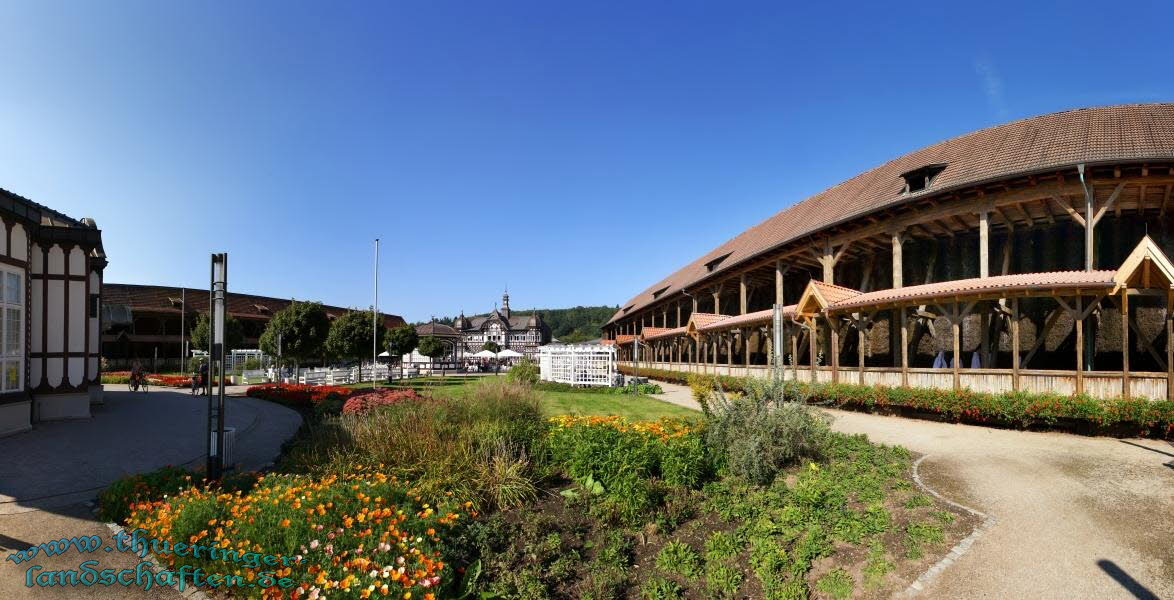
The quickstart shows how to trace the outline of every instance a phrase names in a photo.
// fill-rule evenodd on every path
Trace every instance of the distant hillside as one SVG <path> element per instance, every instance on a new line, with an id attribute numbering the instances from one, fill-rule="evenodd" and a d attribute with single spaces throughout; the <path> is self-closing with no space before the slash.
<path id="1" fill-rule="evenodd" d="M 618 306 L 595 306 L 589 307 L 577 306 L 572 308 L 512 310 L 512 314 L 529 316 L 535 312 L 540 313 L 551 330 L 554 337 L 565 343 L 575 343 L 602 337 L 601 326 L 618 310 Z M 450 325 L 455 321 L 455 317 L 436 318 L 437 323 Z M 487 316 L 487 312 L 480 315 L 467 315 L 468 317 L 479 316 Z"/>

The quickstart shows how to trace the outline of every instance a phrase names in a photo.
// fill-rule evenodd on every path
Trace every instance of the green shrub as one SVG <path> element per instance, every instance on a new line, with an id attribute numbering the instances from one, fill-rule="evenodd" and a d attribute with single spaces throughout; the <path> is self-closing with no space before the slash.
<path id="1" fill-rule="evenodd" d="M 878 410 L 897 408 L 934 414 L 956 421 L 1022 427 L 1060 425 L 1062 420 L 1078 421 L 1102 430 L 1125 426 L 1139 434 L 1169 438 L 1174 437 L 1174 401 L 1165 399 L 1121 398 L 1096 399 L 1086 395 L 1065 396 L 1053 393 L 1036 394 L 1027 392 L 984 393 L 964 389 L 957 391 L 940 389 L 869 386 L 841 383 L 816 384 L 789 382 L 788 399 L 855 409 Z M 704 408 L 709 395 L 704 390 L 719 387 L 724 390 L 744 393 L 754 378 L 733 377 L 721 375 L 701 375 L 657 369 L 640 369 L 643 376 L 693 387 L 695 396 Z M 620 366 L 620 372 L 630 374 L 630 367 Z"/>
<path id="2" fill-rule="evenodd" d="M 527 358 L 519 361 L 513 365 L 507 373 L 507 378 L 511 381 L 518 383 L 532 385 L 539 381 L 540 372 L 539 365 L 532 360 Z"/>
<path id="3" fill-rule="evenodd" d="M 178 467 L 168 465 L 150 472 L 123 477 L 110 484 L 99 495 L 99 517 L 108 522 L 123 523 L 130 514 L 132 505 L 160 500 L 166 495 L 172 495 L 193 486 L 193 473 Z"/>
<path id="4" fill-rule="evenodd" d="M 662 577 L 654 575 L 648 578 L 641 587 L 641 597 L 647 600 L 675 600 L 683 597 L 683 590 L 677 583 Z"/>
<path id="5" fill-rule="evenodd" d="M 664 390 L 656 383 L 646 383 L 629 386 L 616 387 L 594 386 L 576 386 L 565 383 L 540 381 L 535 384 L 535 388 L 542 391 L 586 393 L 613 395 L 639 394 L 644 395 L 661 394 Z"/>
<path id="6" fill-rule="evenodd" d="M 734 556 L 738 554 L 741 550 L 742 545 L 736 533 L 719 531 L 714 533 L 705 541 L 705 552 L 706 560 L 710 562 L 721 561 Z"/>
<path id="7" fill-rule="evenodd" d="M 837 568 L 830 571 L 820 578 L 816 583 L 816 589 L 825 594 L 837 600 L 844 600 L 851 597 L 854 590 L 854 582 L 851 576 L 843 569 Z"/>
<path id="8" fill-rule="evenodd" d="M 741 571 L 728 565 L 722 564 L 713 564 L 706 567 L 706 581 L 711 597 L 721 599 L 735 598 L 743 580 L 743 576 Z"/>
<path id="9" fill-rule="evenodd" d="M 720 465 L 730 473 L 761 485 L 769 484 L 779 471 L 802 458 L 819 458 L 830 432 L 826 418 L 797 403 L 784 401 L 786 384 L 774 380 L 747 380 L 742 397 L 729 397 L 719 391 L 714 392 L 706 427 L 706 442 Z"/>
<path id="10" fill-rule="evenodd" d="M 656 566 L 664 571 L 681 575 L 690 578 L 695 578 L 701 571 L 701 562 L 699 556 L 689 545 L 676 540 L 666 543 L 658 554 L 656 560 Z"/>

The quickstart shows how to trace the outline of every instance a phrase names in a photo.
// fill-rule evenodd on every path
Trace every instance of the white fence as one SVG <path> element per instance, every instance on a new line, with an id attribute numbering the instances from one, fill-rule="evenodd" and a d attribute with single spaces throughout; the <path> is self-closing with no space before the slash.
<path id="1" fill-rule="evenodd" d="M 617 374 L 616 363 L 616 350 L 613 346 L 578 344 L 576 345 L 548 345 L 540 347 L 539 356 L 540 376 L 542 380 L 584 386 L 612 386 Z"/>

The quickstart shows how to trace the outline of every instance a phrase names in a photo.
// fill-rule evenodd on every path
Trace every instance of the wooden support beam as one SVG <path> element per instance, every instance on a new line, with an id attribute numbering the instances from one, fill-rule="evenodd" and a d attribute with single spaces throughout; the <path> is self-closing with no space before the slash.
<path id="1" fill-rule="evenodd" d="M 801 334 L 791 335 L 791 349 L 792 371 L 792 380 L 797 382 L 798 374 L 798 343 L 800 335 Z"/>
<path id="2" fill-rule="evenodd" d="M 1083 317 L 1079 317 L 1074 323 L 1076 338 L 1076 394 L 1083 394 L 1084 390 L 1083 374 L 1084 370 L 1084 354 Z M 1082 305 L 1083 299 L 1078 296 L 1075 301 L 1076 305 L 1075 313 L 1082 314 Z"/>
<path id="3" fill-rule="evenodd" d="M 1166 308 L 1166 331 L 1167 335 L 1166 346 L 1167 380 L 1167 401 L 1174 401 L 1174 290 L 1168 289 L 1166 293 L 1167 297 Z M 1167 196 L 1168 198 L 1170 189 L 1168 185 L 1167 190 Z"/>
<path id="4" fill-rule="evenodd" d="M 1067 201 L 1067 200 L 1060 197 L 1053 197 L 1052 199 L 1063 209 L 1067 212 L 1071 219 L 1077 223 L 1082 227 L 1085 227 L 1086 223 L 1084 217 L 1071 206 Z"/>
<path id="5" fill-rule="evenodd" d="M 1124 183 L 1119 183 L 1105 203 L 1096 213 L 1092 220 L 1092 225 L 1095 229 L 1096 224 L 1102 219 L 1108 209 L 1113 206 L 1119 195 L 1125 185 Z M 1121 206 L 1118 202 L 1116 212 L 1116 216 L 1120 217 L 1120 210 Z"/>
<path id="6" fill-rule="evenodd" d="M 1020 354 L 1019 323 L 1019 299 L 1014 297 L 1011 301 L 1012 305 L 1011 328 L 1012 377 L 1012 391 L 1018 391 L 1020 386 Z"/>
<path id="7" fill-rule="evenodd" d="M 781 306 L 785 304 L 784 283 L 784 277 L 790 266 L 784 266 L 782 259 L 777 259 L 775 263 L 774 277 L 775 281 L 775 303 Z"/>
<path id="8" fill-rule="evenodd" d="M 748 286 L 746 273 L 742 273 L 739 282 L 739 315 L 743 315 L 747 313 L 748 299 Z"/>
<path id="9" fill-rule="evenodd" d="M 1143 215 L 1145 208 L 1145 196 L 1147 191 L 1147 187 L 1144 183 L 1139 186 L 1139 191 L 1137 209 L 1137 215 Z"/>
<path id="10" fill-rule="evenodd" d="M 900 319 L 899 319 L 901 331 L 901 385 L 908 388 L 908 334 L 906 312 L 906 308 L 900 308 Z"/>
<path id="11" fill-rule="evenodd" d="M 818 338 L 818 320 L 809 316 L 808 321 L 809 358 L 810 374 L 811 383 L 816 383 L 816 346 Z"/>
<path id="12" fill-rule="evenodd" d="M 1165 216 L 1168 204 L 1171 197 L 1171 192 L 1174 187 L 1172 184 L 1166 184 L 1163 198 L 1160 209 L 1159 214 L 1162 218 Z"/>
<path id="13" fill-rule="evenodd" d="M 899 288 L 903 287 L 903 243 L 906 238 L 905 233 L 898 231 L 894 231 L 889 235 L 891 236 L 892 256 L 892 276 L 893 288 Z"/>
<path id="14" fill-rule="evenodd" d="M 856 320 L 857 335 L 857 341 L 858 347 L 857 351 L 858 357 L 858 385 L 864 385 L 864 375 L 865 353 L 866 335 L 863 319 Z"/>
<path id="15" fill-rule="evenodd" d="M 1121 292 L 1121 299 L 1120 303 L 1122 316 L 1122 395 L 1125 400 L 1130 399 L 1130 354 L 1131 346 L 1129 340 L 1129 301 L 1126 287 L 1123 286 Z"/>
<path id="16" fill-rule="evenodd" d="M 1027 366 L 1036 353 L 1043 345 L 1046 340 L 1047 335 L 1064 310 L 1063 308 L 1058 308 L 1048 314 L 1042 327 L 1036 331 L 1036 336 L 1032 346 L 1022 361 L 1022 365 Z"/>
<path id="17" fill-rule="evenodd" d="M 987 278 L 989 275 L 989 212 L 985 211 L 979 211 L 979 272 L 980 278 Z"/>
<path id="18" fill-rule="evenodd" d="M 937 226 L 943 230 L 944 234 L 951 238 L 955 237 L 955 232 L 952 226 L 947 224 L 941 220 L 936 220 L 932 223 Z"/>
<path id="19" fill-rule="evenodd" d="M 1056 223 L 1055 218 L 1052 213 L 1052 210 L 1046 199 L 1039 201 L 1041 211 L 1048 223 L 1053 225 Z"/>
<path id="20" fill-rule="evenodd" d="M 839 379 L 839 329 L 829 315 L 828 320 L 828 324 L 830 335 L 830 348 L 832 375 L 832 383 L 838 383 Z"/>
<path id="21" fill-rule="evenodd" d="M 953 339 L 953 358 L 952 362 L 953 380 L 953 390 L 956 392 L 960 390 L 961 337 L 961 322 L 962 318 L 959 315 L 958 304 L 951 305 L 951 327 Z"/>

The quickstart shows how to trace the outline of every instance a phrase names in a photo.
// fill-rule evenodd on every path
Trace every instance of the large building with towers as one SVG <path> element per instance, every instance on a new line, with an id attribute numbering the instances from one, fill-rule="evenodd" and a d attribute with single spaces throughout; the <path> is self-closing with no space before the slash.
<path id="1" fill-rule="evenodd" d="M 496 308 L 488 315 L 466 318 L 462 312 L 454 322 L 453 328 L 460 336 L 460 354 L 473 354 L 481 350 L 487 342 L 493 342 L 503 349 L 510 349 L 532 359 L 537 360 L 539 346 L 551 342 L 551 330 L 537 311 L 533 311 L 528 315 L 516 315 L 511 312 L 508 291 L 503 293 L 501 308 Z"/>
<path id="2" fill-rule="evenodd" d="M 101 403 L 99 344 L 100 297 L 103 272 L 107 264 L 100 231 L 92 219 L 74 219 L 11 192 L 0 190 L 0 289 L 0 436 L 29 430 L 34 422 L 89 417 L 91 403 Z"/>
<path id="3" fill-rule="evenodd" d="M 759 375 L 781 366 L 787 378 L 958 389 L 1081 392 L 1099 396 L 1174 397 L 1174 269 L 1167 257 L 1174 249 L 1174 103 L 1087 108 L 1034 117 L 962 135 L 901 156 L 791 206 L 655 282 L 626 302 L 604 327 L 606 342 L 618 345 L 622 361 L 636 358 L 666 369 Z M 776 335 L 775 304 L 781 316 Z"/>

